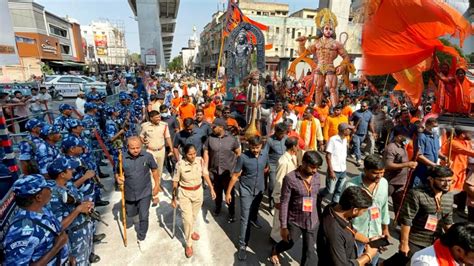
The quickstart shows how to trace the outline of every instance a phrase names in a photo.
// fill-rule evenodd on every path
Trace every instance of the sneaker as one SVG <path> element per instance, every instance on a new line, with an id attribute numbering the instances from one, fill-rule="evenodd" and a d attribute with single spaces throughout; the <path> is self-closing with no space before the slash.
<path id="1" fill-rule="evenodd" d="M 245 246 L 243 246 L 239 248 L 238 255 L 238 259 L 241 261 L 243 261 L 247 259 L 247 253 L 246 249 L 247 247 Z"/>
<path id="2" fill-rule="evenodd" d="M 236 220 L 234 215 L 229 215 L 227 222 L 230 224 L 230 223 L 234 223 Z"/>
<path id="3" fill-rule="evenodd" d="M 250 221 L 250 224 L 254 227 L 258 229 L 261 229 L 262 227 L 262 226 L 258 221 L 258 220 L 254 221 Z"/>
<path id="4" fill-rule="evenodd" d="M 143 240 L 137 240 L 138 248 L 139 246 L 140 251 L 142 251 L 146 248 L 147 242 L 146 243 L 145 239 Z"/>
<path id="5" fill-rule="evenodd" d="M 356 158 L 355 154 L 350 154 L 350 157 L 354 160 L 356 160 Z"/>

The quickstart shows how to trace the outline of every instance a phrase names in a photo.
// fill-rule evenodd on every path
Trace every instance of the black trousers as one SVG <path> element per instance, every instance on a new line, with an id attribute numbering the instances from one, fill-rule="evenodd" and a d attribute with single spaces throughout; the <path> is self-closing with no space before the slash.
<path id="1" fill-rule="evenodd" d="M 277 253 L 277 255 L 290 249 L 294 246 L 295 241 L 299 239 L 302 234 L 303 237 L 303 248 L 301 261 L 301 265 L 316 265 L 317 251 L 315 247 L 316 239 L 316 232 L 317 232 L 316 228 L 312 230 L 304 229 L 292 223 L 288 223 L 289 237 L 289 242 L 283 240 L 276 244 L 274 248 Z"/>
<path id="2" fill-rule="evenodd" d="M 219 175 L 214 173 L 212 174 L 213 176 L 213 184 L 216 195 L 215 202 L 216 211 L 219 212 L 221 209 L 223 198 L 223 194 L 225 194 L 227 190 L 229 183 L 231 179 L 231 175 L 230 171 L 225 171 Z M 232 199 L 230 204 L 228 205 L 229 215 L 234 216 L 235 214 L 235 195 L 234 188 L 231 192 L 231 195 Z"/>
<path id="3" fill-rule="evenodd" d="M 126 212 L 128 217 L 132 217 L 138 214 L 139 218 L 139 225 L 136 229 L 137 233 L 137 240 L 145 240 L 149 225 L 149 210 L 152 196 L 151 195 L 136 201 L 126 201 Z"/>
<path id="4" fill-rule="evenodd" d="M 468 221 L 472 223 L 474 223 L 474 207 L 469 207 L 468 205 Z"/>

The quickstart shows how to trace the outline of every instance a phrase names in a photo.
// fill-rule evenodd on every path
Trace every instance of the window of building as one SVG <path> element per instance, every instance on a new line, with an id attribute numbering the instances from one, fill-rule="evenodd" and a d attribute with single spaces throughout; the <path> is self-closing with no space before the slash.
<path id="1" fill-rule="evenodd" d="M 269 12 L 263 12 L 263 16 L 269 16 Z"/>
<path id="2" fill-rule="evenodd" d="M 286 33 L 289 34 L 290 34 L 290 28 L 286 28 Z"/>
<path id="3" fill-rule="evenodd" d="M 275 12 L 273 12 L 269 13 L 273 16 L 275 16 Z"/>
<path id="4" fill-rule="evenodd" d="M 286 48 L 285 47 L 285 51 L 288 51 L 290 49 Z"/>
<path id="5" fill-rule="evenodd" d="M 294 56 L 294 50 L 295 49 L 291 48 L 290 53 L 290 58 L 293 58 Z"/>
<path id="6" fill-rule="evenodd" d="M 280 50 L 277 48 L 275 48 L 275 52 L 278 52 Z"/>
<path id="7" fill-rule="evenodd" d="M 66 38 L 68 37 L 67 32 L 67 30 L 53 25 L 49 24 L 50 32 L 51 34 L 62 37 Z"/>
<path id="8" fill-rule="evenodd" d="M 257 15 L 260 15 L 263 14 L 259 11 L 257 11 Z"/>
<path id="9" fill-rule="evenodd" d="M 280 29 L 281 28 L 277 27 L 275 29 L 276 34 L 279 34 L 280 33 Z"/>
<path id="10" fill-rule="evenodd" d="M 314 15 L 307 15 L 307 18 L 312 19 L 314 18 Z"/>
<path id="11" fill-rule="evenodd" d="M 300 37 L 301 37 L 301 32 L 298 32 L 297 36 Z"/>
<path id="12" fill-rule="evenodd" d="M 295 39 L 295 28 L 292 28 L 292 39 Z"/>
<path id="13" fill-rule="evenodd" d="M 61 52 L 63 54 L 70 55 L 70 46 L 66 45 L 60 44 Z"/>

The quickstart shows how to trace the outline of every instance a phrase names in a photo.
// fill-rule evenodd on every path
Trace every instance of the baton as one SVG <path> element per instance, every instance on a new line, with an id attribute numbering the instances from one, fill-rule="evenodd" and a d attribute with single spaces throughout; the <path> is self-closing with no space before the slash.
<path id="1" fill-rule="evenodd" d="M 112 158 L 104 143 L 97 130 L 94 129 L 94 134 L 96 138 L 97 142 L 98 140 L 99 145 L 107 158 L 111 164 L 112 167 L 115 168 L 115 166 Z"/>
<path id="2" fill-rule="evenodd" d="M 124 244 L 124 246 L 127 247 L 127 225 L 126 218 L 125 199 L 124 188 L 124 184 L 120 185 L 122 200 L 121 198 L 122 208 L 122 218 L 124 230 L 123 232 L 124 240 L 123 238 Z M 122 165 L 123 167 L 122 155 L 122 151 L 121 149 L 117 149 L 119 150 L 119 176 L 121 177 L 123 176 L 123 172 Z"/>
<path id="3" fill-rule="evenodd" d="M 175 236 L 176 220 L 176 213 L 177 205 L 176 208 L 172 208 L 174 209 L 173 212 L 173 217 L 172 232 L 172 240 Z"/>

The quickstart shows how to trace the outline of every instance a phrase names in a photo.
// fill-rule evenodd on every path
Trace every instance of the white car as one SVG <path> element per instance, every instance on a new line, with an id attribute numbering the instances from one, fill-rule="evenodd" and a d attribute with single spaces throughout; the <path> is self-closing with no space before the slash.
<path id="1" fill-rule="evenodd" d="M 54 75 L 50 76 L 46 76 L 44 83 L 47 87 L 53 86 L 59 93 L 65 97 L 77 97 L 77 93 L 80 91 L 84 91 L 86 93 L 89 91 L 91 87 L 95 87 L 98 92 L 102 92 L 106 94 L 106 83 L 97 81 L 85 76 L 67 75 Z"/>

